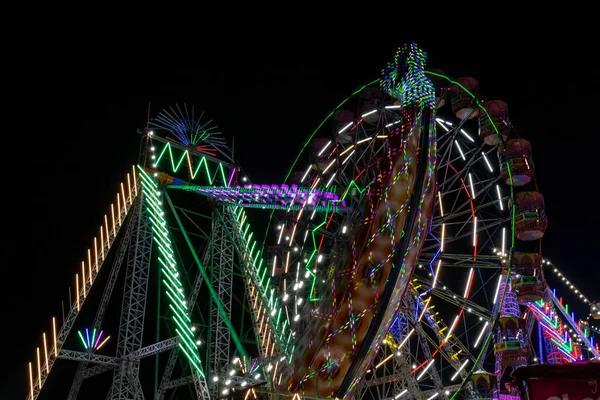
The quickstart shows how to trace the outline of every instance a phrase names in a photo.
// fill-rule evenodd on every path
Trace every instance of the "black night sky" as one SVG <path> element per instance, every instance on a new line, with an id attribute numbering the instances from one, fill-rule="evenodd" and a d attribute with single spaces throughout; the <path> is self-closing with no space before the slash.
<path id="1" fill-rule="evenodd" d="M 479 80 L 482 95 L 506 101 L 509 106 L 511 118 L 520 135 L 532 143 L 538 184 L 546 202 L 549 226 L 543 241 L 543 251 L 589 299 L 600 300 L 599 263 L 596 254 L 600 216 L 597 203 L 597 158 L 600 145 L 600 130 L 596 113 L 600 82 L 595 55 L 597 44 L 586 34 L 579 37 L 560 37 L 541 44 L 535 34 L 511 38 L 490 36 L 453 43 L 446 38 L 429 39 L 406 35 L 394 35 L 387 31 L 374 38 L 365 32 L 350 40 L 340 36 L 284 40 L 272 36 L 196 49 L 169 52 L 136 49 L 135 45 L 92 43 L 84 51 L 74 45 L 55 46 L 48 43 L 20 52 L 13 63 L 14 73 L 5 77 L 14 92 L 15 111 L 4 117 L 14 122 L 17 128 L 4 129 L 3 156 L 11 161 L 4 164 L 2 197 L 4 214 L 0 245 L 2 272 L 2 376 L 0 380 L 0 399 L 22 399 L 27 393 L 27 362 L 34 360 L 40 333 L 50 327 L 51 315 L 60 315 L 61 301 L 68 302 L 68 287 L 122 177 L 138 159 L 138 130 L 145 127 L 149 104 L 151 115 L 175 103 L 193 105 L 215 121 L 229 142 L 235 136 L 235 156 L 254 182 L 279 183 L 304 140 L 334 107 L 361 85 L 378 77 L 383 66 L 403 42 L 415 41 L 429 53 L 428 68 L 441 68 L 452 76 L 473 76 Z M 551 284 L 567 296 L 567 288 L 549 278 Z"/>

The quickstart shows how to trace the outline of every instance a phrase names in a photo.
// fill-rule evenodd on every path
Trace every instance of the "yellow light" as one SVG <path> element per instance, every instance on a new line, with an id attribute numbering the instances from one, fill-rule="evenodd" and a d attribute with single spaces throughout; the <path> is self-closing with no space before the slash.
<path id="1" fill-rule="evenodd" d="M 108 220 L 106 213 L 104 217 L 105 225 L 106 235 L 107 245 L 109 244 L 110 234 L 109 235 Z"/>
<path id="2" fill-rule="evenodd" d="M 101 348 L 108 340 L 110 337 L 111 336 L 107 336 L 100 344 L 96 349 L 97 350 Z"/>
<path id="3" fill-rule="evenodd" d="M 132 195 L 131 192 L 131 185 L 130 176 L 128 172 L 127 174 L 127 180 L 128 188 L 128 192 L 130 203 L 130 205 L 133 201 Z"/>
<path id="4" fill-rule="evenodd" d="M 98 262 L 98 258 L 97 243 L 97 239 L 98 238 L 94 237 L 94 246 L 95 264 L 95 269 L 97 274 L 98 272 L 98 266 L 99 268 Z"/>
<path id="5" fill-rule="evenodd" d="M 126 199 L 124 187 L 124 185 L 121 181 L 121 191 L 123 202 L 124 209 L 126 209 L 126 203 L 127 205 Z"/>
<path id="6" fill-rule="evenodd" d="M 54 316 L 52 320 L 53 328 L 53 333 L 54 347 L 55 357 L 56 359 L 58 355 L 57 350 L 57 345 L 56 326 L 56 321 Z"/>
<path id="7" fill-rule="evenodd" d="M 136 173 L 135 166 L 132 166 L 133 173 L 134 189 L 135 195 L 137 195 L 137 190 Z"/>
<path id="8" fill-rule="evenodd" d="M 83 293 L 84 299 L 86 296 L 86 291 L 85 274 L 85 263 L 86 262 L 82 261 L 82 265 L 81 267 L 82 273 L 82 277 Z"/>
<path id="9" fill-rule="evenodd" d="M 116 229 L 114 213 L 114 204 L 111 204 L 111 212 L 112 220 L 113 232 L 113 236 L 117 237 L 116 236 Z"/>
<path id="10" fill-rule="evenodd" d="M 189 153 L 186 149 L 185 154 L 186 154 L 189 168 L 190 175 L 190 179 L 193 179 L 193 171 L 191 163 L 191 159 L 190 158 Z"/>
<path id="11" fill-rule="evenodd" d="M 78 274 L 75 275 L 76 285 L 76 308 L 78 312 L 79 310 L 79 287 Z"/>
<path id="12" fill-rule="evenodd" d="M 43 342 L 45 357 L 46 369 L 48 375 L 49 373 L 49 369 L 48 354 L 46 336 L 44 331 L 43 333 Z"/>
<path id="13" fill-rule="evenodd" d="M 33 379 L 32 364 L 33 363 L 29 362 L 29 379 L 31 396 L 32 400 L 34 398 L 34 394 Z"/>
<path id="14" fill-rule="evenodd" d="M 42 382 L 41 377 L 40 356 L 40 350 L 38 346 L 36 349 L 37 358 L 37 362 L 38 380 L 38 386 L 41 391 Z"/>
<path id="15" fill-rule="evenodd" d="M 103 230 L 101 225 L 100 230 L 100 243 L 101 259 L 104 260 L 104 243 Z"/>
<path id="16" fill-rule="evenodd" d="M 89 248 L 87 252 L 88 256 L 88 266 L 89 278 L 90 286 L 92 283 L 92 273 L 91 256 L 91 252 Z"/>
<path id="17" fill-rule="evenodd" d="M 119 227 L 121 224 L 121 212 L 120 201 L 120 197 L 118 193 L 117 194 L 117 203 L 118 219 Z"/>

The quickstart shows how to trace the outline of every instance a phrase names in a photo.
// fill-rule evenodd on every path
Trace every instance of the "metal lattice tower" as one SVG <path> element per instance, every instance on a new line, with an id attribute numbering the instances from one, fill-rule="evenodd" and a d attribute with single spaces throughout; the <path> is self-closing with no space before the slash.
<path id="1" fill-rule="evenodd" d="M 223 206 L 213 209 L 212 227 L 209 254 L 209 265 L 211 270 L 212 280 L 215 284 L 218 296 L 227 315 L 231 319 L 232 291 L 234 258 L 234 245 L 230 237 L 231 233 L 235 228 L 228 219 L 223 216 Z M 209 368 L 210 373 L 216 376 L 223 374 L 230 361 L 229 353 L 230 341 L 230 334 L 216 305 L 211 303 L 210 349 L 208 359 L 210 363 Z M 217 396 L 219 387 L 218 382 L 210 380 L 211 384 L 211 396 Z"/>
<path id="2" fill-rule="evenodd" d="M 125 359 L 128 355 L 140 349 L 142 345 L 146 304 L 152 248 L 152 232 L 148 220 L 149 216 L 147 210 L 143 210 L 136 215 L 138 219 L 130 222 L 134 224 L 133 242 L 129 250 L 121 315 L 121 319 L 118 337 L 116 356 L 123 359 L 120 365 L 115 369 L 110 397 L 114 400 L 122 400 L 143 398 L 139 381 L 139 362 Z M 137 207 L 142 207 L 143 200 Z"/>

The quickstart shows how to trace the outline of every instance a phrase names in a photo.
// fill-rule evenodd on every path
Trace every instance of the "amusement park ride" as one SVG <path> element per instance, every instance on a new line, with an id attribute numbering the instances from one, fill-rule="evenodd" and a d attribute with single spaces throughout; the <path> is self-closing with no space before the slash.
<path id="1" fill-rule="evenodd" d="M 579 292 L 561 271 L 540 254 L 540 242 L 548 225 L 543 195 L 537 187 L 531 143 L 515 134 L 506 103 L 479 95 L 479 82 L 472 77 L 450 78 L 443 71 L 425 68 L 426 54 L 413 43 L 401 47 L 380 78 L 358 89 L 335 109 L 311 135 L 281 184 L 250 183 L 215 126 L 183 105 L 162 111 L 143 132 L 140 162 L 127 173 L 76 271 L 72 287 L 74 296 L 63 318 L 52 317 L 28 365 L 28 400 L 56 397 L 50 376 L 58 364 L 77 363 L 67 399 L 78 399 L 87 387 L 107 399 L 179 398 L 380 399 L 518 399 L 509 374 L 517 367 L 539 363 L 565 363 L 600 357 L 594 337 L 600 333 L 589 318 L 577 319 L 544 277 L 553 273 L 590 308 L 593 320 L 600 319 L 599 306 Z M 250 226 L 260 220 L 269 222 L 264 235 Z M 152 325 L 155 338 L 143 334 Z M 158 300 L 156 313 L 147 311 Z"/>

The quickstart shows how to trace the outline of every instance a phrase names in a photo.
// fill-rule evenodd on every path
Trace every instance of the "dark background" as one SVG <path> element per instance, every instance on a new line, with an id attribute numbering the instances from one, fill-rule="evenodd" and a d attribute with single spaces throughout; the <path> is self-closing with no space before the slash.
<path id="1" fill-rule="evenodd" d="M 0 399 L 23 399 L 27 391 L 27 363 L 34 359 L 41 332 L 49 329 L 52 315 L 60 315 L 61 299 L 68 303 L 68 287 L 124 175 L 138 159 L 138 129 L 145 128 L 149 105 L 151 115 L 176 103 L 187 103 L 216 121 L 229 142 L 235 136 L 235 156 L 254 182 L 280 183 L 305 138 L 338 103 L 363 84 L 378 77 L 383 66 L 403 42 L 414 40 L 431 54 L 427 66 L 441 68 L 453 77 L 472 76 L 478 79 L 484 96 L 507 101 L 517 131 L 532 143 L 538 184 L 546 199 L 549 227 L 543 242 L 543 255 L 553 261 L 589 299 L 600 300 L 597 252 L 599 219 L 596 170 L 600 130 L 596 111 L 600 82 L 595 56 L 594 36 L 586 32 L 571 36 L 542 34 L 533 29 L 527 35 L 484 35 L 477 39 L 454 40 L 458 32 L 452 28 L 434 38 L 365 30 L 354 36 L 334 35 L 312 39 L 280 37 L 276 33 L 250 39 L 240 32 L 235 42 L 219 43 L 204 39 L 191 48 L 170 49 L 170 43 L 140 47 L 135 43 L 87 42 L 85 46 L 41 37 L 35 45 L 21 47 L 5 61 L 11 71 L 4 76 L 10 93 L 1 148 L 4 164 L 2 192 L 3 216 L 0 245 L 3 318 L 0 329 L 3 344 Z M 588 310 L 571 298 L 577 313 L 587 315 Z M 558 293 L 568 294 L 566 287 L 558 284 Z"/>

